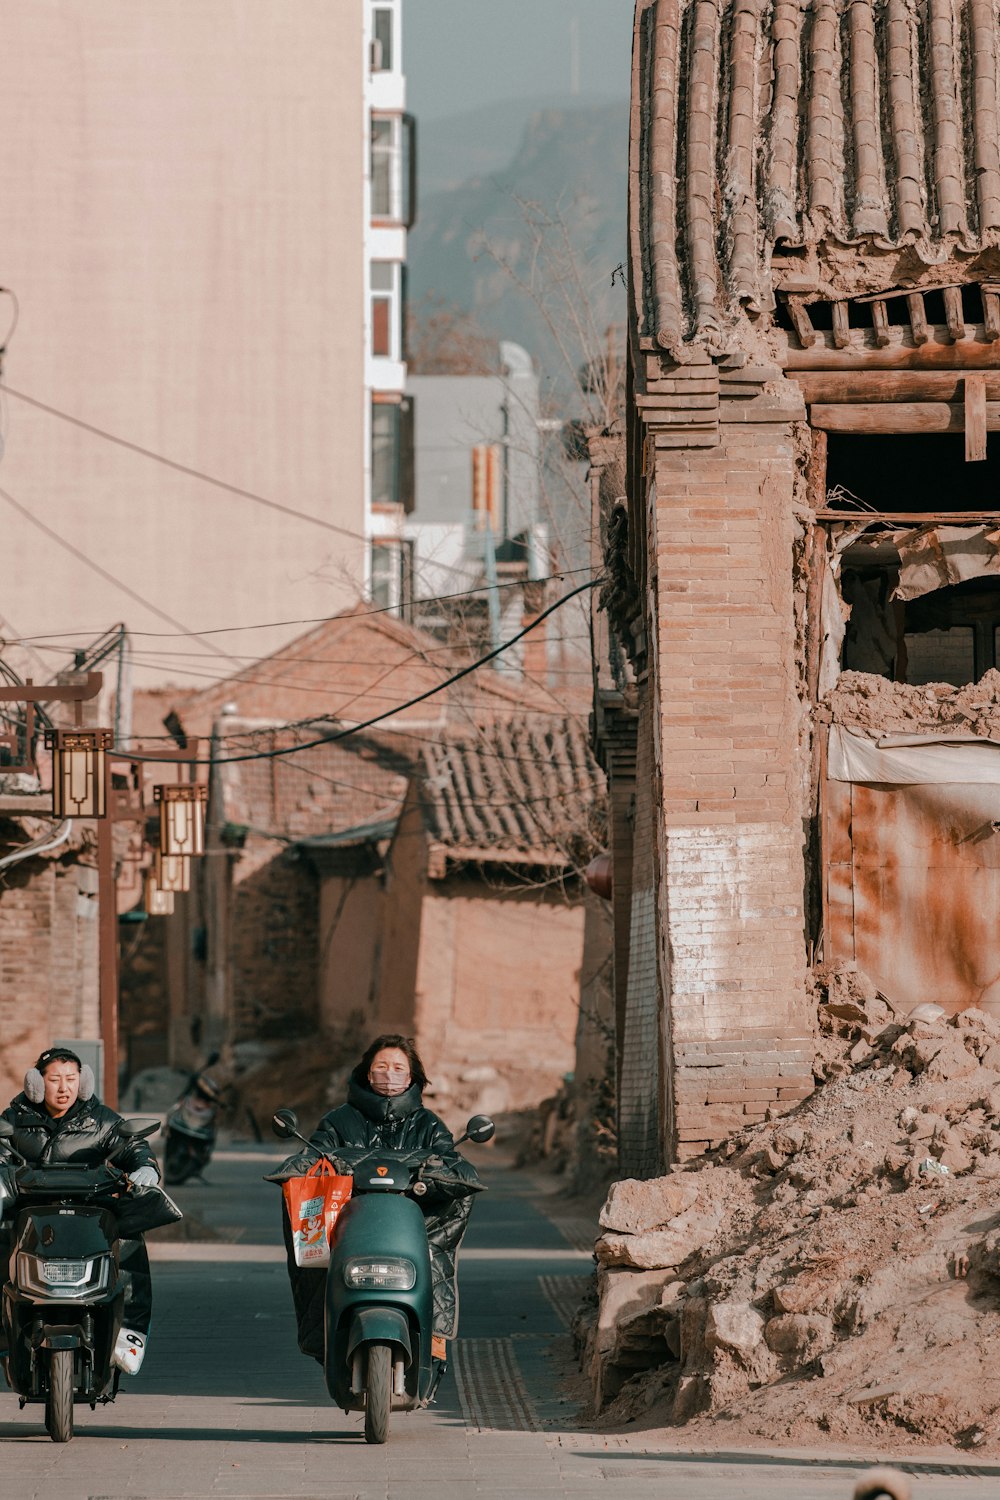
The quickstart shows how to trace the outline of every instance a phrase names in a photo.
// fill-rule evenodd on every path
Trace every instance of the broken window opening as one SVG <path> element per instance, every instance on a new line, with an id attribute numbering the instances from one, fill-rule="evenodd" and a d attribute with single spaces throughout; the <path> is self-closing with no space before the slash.
<path id="1" fill-rule="evenodd" d="M 859 502 L 862 509 L 882 513 L 952 513 L 993 510 L 1000 516 L 1000 432 L 987 434 L 987 460 L 972 465 L 965 462 L 963 433 L 896 435 L 861 435 L 830 432 L 827 439 L 827 488 L 834 500 L 842 491 Z M 858 507 L 851 499 L 845 499 L 844 507 L 855 513 Z"/>
<path id="2" fill-rule="evenodd" d="M 881 521 L 827 524 L 827 579 L 823 609 L 824 660 L 822 689 L 832 688 L 840 671 L 859 672 L 912 686 L 940 683 L 959 688 L 977 682 L 1000 665 L 1000 526 L 994 523 L 960 526 L 939 523 L 901 526 Z"/>

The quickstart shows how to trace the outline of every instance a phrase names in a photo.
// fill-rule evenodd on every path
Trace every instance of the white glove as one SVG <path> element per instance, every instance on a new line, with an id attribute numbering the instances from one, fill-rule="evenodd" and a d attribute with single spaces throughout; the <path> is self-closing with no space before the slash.
<path id="1" fill-rule="evenodd" d="M 138 1186 L 156 1186 L 159 1182 L 159 1174 L 155 1166 L 145 1165 L 128 1174 L 130 1182 Z"/>

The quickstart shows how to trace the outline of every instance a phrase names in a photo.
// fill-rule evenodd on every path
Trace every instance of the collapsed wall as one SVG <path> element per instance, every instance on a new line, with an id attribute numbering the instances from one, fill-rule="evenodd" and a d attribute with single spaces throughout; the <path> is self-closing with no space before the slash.
<path id="1" fill-rule="evenodd" d="M 725 1418 L 728 1435 L 787 1441 L 891 1439 L 896 1446 L 944 1442 L 985 1452 L 1000 1451 L 1000 1117 L 1000 1021 L 972 1008 L 949 1019 L 931 1005 L 899 1018 L 861 974 L 827 974 L 813 1096 L 787 1114 L 739 1132 L 721 1149 L 653 1181 L 615 1183 L 601 1215 L 596 1299 L 577 1327 L 583 1358 L 593 1380 L 597 1407 L 615 1421 L 649 1410 L 661 1424 L 691 1427 Z"/>

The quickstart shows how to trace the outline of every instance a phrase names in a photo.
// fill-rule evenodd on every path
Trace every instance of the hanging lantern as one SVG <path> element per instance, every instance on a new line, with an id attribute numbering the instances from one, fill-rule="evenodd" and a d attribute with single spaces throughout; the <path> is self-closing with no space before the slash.
<path id="1" fill-rule="evenodd" d="M 207 800 L 207 786 L 192 784 L 158 785 L 154 787 L 154 799 L 160 806 L 160 851 L 169 856 L 196 856 L 204 853 L 205 808 Z"/>
<path id="2" fill-rule="evenodd" d="M 106 758 L 114 743 L 114 735 L 110 729 L 51 729 L 46 732 L 46 746 L 52 751 L 53 773 L 53 815 L 62 818 L 104 818 L 107 814 L 107 791 Z"/>
<path id="3" fill-rule="evenodd" d="M 150 869 L 146 871 L 144 887 L 145 907 L 148 917 L 172 914 L 174 910 L 174 895 L 172 891 L 161 890 L 158 885 L 154 871 Z"/>
<path id="4" fill-rule="evenodd" d="M 160 891 L 171 894 L 188 892 L 191 887 L 191 871 L 190 858 L 185 855 L 167 855 L 157 850 L 155 857 L 154 870 L 156 883 Z"/>

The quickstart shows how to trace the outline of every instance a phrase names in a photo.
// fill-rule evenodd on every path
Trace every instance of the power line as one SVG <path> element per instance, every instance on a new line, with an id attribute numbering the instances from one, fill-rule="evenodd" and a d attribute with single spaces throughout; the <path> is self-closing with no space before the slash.
<path id="1" fill-rule="evenodd" d="M 129 638 L 169 639 L 176 638 L 192 638 L 245 631 L 323 625 L 342 620 L 346 623 L 386 614 L 399 617 L 400 606 L 388 605 L 318 617 L 258 622 L 240 625 L 211 628 L 199 631 L 180 629 L 170 632 L 149 631 L 128 629 Z M 418 598 L 413 601 L 413 607 L 473 598 L 497 590 L 524 588 L 526 584 L 540 584 L 562 581 L 583 572 L 590 572 L 589 566 L 571 569 L 564 569 L 538 579 L 523 579 L 494 584 L 482 584 L 473 589 Z M 7 643 L 26 645 L 42 641 L 57 646 L 55 638 L 61 636 L 90 639 L 99 632 L 97 628 L 87 631 L 75 627 L 66 631 L 50 630 L 38 635 L 21 637 Z"/>
<path id="2" fill-rule="evenodd" d="M 360 723 L 297 745 L 283 747 L 267 752 L 256 752 L 213 759 L 194 759 L 186 764 L 221 765 L 258 760 L 271 760 L 285 757 L 319 745 L 334 742 L 367 729 L 425 701 L 493 660 L 518 642 L 546 618 L 574 597 L 595 586 L 599 580 L 590 579 L 550 605 L 517 633 L 505 642 L 424 692 Z M 158 757 L 130 751 L 127 758 L 137 762 L 158 763 Z"/>
<path id="3" fill-rule="evenodd" d="M 181 623 L 149 601 L 81 551 L 42 521 L 4 489 L 0 488 L 0 497 L 51 540 L 89 568 L 108 583 L 120 590 L 134 601 L 185 635 L 195 634 L 187 631 Z M 222 649 L 209 642 L 206 648 L 227 662 L 232 660 Z M 28 638 L 16 644 L 27 644 Z"/>
<path id="4" fill-rule="evenodd" d="M 226 481 L 115 434 L 16 389 L 4 382 L 0 388 L 7 394 L 54 417 L 113 444 L 151 460 L 179 473 L 292 518 L 306 522 L 324 530 L 367 544 L 369 539 L 364 534 L 322 519 Z"/>

